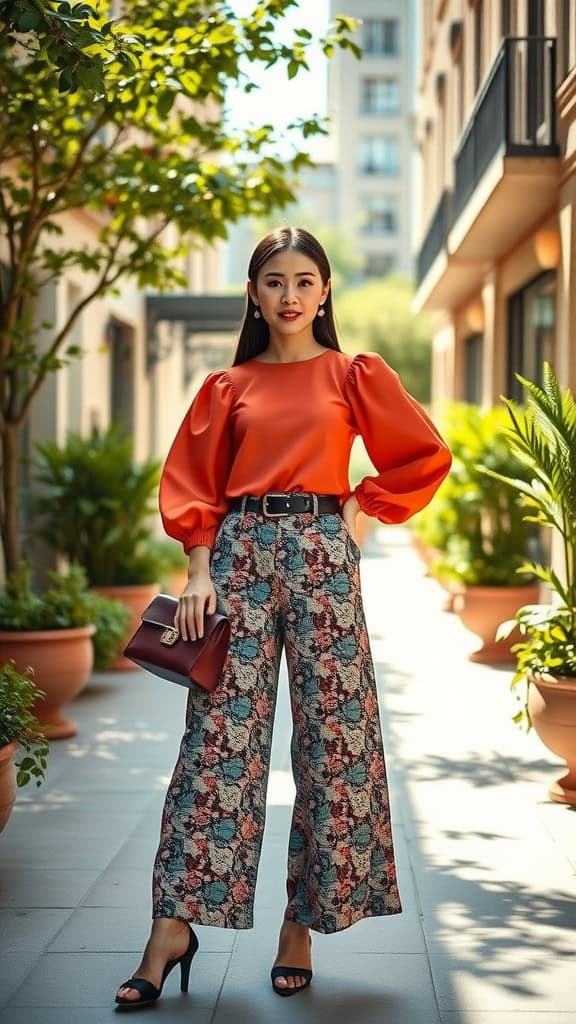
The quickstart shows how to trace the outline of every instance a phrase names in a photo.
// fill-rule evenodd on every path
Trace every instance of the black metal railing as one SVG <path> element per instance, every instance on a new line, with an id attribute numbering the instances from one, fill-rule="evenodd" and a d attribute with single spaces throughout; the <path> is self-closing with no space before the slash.
<path id="1" fill-rule="evenodd" d="M 445 189 L 432 216 L 416 258 L 416 271 L 417 285 L 419 285 L 427 274 L 439 253 L 445 248 L 450 219 L 450 210 L 452 193 Z"/>
<path id="2" fill-rule="evenodd" d="M 504 40 L 488 77 L 478 95 L 474 108 L 455 156 L 453 217 L 454 222 L 462 212 L 493 158 L 500 152 L 505 156 L 556 156 L 558 152 L 556 133 L 555 93 L 556 63 L 556 40 L 552 38 L 529 37 L 517 38 L 508 37 Z"/>

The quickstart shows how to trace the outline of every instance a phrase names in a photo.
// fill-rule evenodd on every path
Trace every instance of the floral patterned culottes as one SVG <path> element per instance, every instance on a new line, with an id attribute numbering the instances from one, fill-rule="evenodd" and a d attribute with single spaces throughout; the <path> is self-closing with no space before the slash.
<path id="1" fill-rule="evenodd" d="M 253 903 L 265 819 L 266 795 L 280 656 L 284 645 L 288 666 L 293 724 L 291 755 L 296 791 L 288 848 L 286 917 L 324 934 L 344 929 L 362 918 L 401 913 L 396 879 L 384 756 L 373 667 L 360 592 L 359 550 L 339 514 L 302 514 L 267 520 L 257 512 L 229 512 L 221 525 L 212 554 L 210 571 L 218 596 L 218 608 L 231 616 L 232 642 L 221 680 L 213 694 L 193 690 L 188 699 L 186 728 L 165 803 L 160 842 L 153 873 L 153 917 L 179 917 L 205 925 L 245 929 L 253 926 Z"/>

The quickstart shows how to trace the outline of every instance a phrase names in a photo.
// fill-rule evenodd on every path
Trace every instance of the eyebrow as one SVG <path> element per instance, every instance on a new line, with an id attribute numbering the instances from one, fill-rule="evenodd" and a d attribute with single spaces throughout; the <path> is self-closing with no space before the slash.
<path id="1" fill-rule="evenodd" d="M 271 272 L 266 272 L 265 277 L 271 276 L 278 277 L 282 277 L 286 276 L 283 273 L 274 271 L 269 271 Z M 315 272 L 311 271 L 306 271 L 302 272 L 298 272 L 295 276 L 299 277 L 304 276 L 316 276 Z"/>

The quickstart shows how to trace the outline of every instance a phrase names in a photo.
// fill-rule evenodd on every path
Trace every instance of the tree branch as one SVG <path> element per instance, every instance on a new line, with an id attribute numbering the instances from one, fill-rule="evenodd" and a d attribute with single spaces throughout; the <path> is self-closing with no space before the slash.
<path id="1" fill-rule="evenodd" d="M 134 261 L 134 252 L 130 253 L 126 260 L 117 265 L 113 274 L 108 276 L 113 266 L 123 239 L 118 235 L 109 255 L 104 270 L 96 284 L 91 291 L 80 300 L 58 333 L 52 344 L 45 354 L 44 359 L 49 360 L 56 355 L 63 342 L 83 310 L 100 294 L 111 289 L 119 278 L 128 274 L 133 267 Z M 22 403 L 20 410 L 16 420 L 20 424 L 25 422 L 32 404 L 46 377 L 50 371 L 46 368 L 39 371 Z M 145 241 L 140 247 L 141 255 L 146 252 L 170 223 L 170 218 L 167 218 Z"/>

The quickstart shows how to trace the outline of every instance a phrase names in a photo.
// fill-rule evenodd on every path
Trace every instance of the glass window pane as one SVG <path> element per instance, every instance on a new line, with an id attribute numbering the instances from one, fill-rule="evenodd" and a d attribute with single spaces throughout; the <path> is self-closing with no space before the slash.
<path id="1" fill-rule="evenodd" d="M 395 235 L 398 231 L 398 199 L 394 196 L 364 196 L 362 200 L 362 230 L 364 234 L 372 235 L 379 234 Z"/>
<path id="2" fill-rule="evenodd" d="M 387 253 L 374 253 L 366 255 L 365 270 L 366 277 L 382 277 L 392 272 L 396 269 L 396 258 L 395 254 Z"/>
<path id="3" fill-rule="evenodd" d="M 365 78 L 362 84 L 362 113 L 381 115 L 385 116 L 398 114 L 400 110 L 400 90 L 398 80 L 393 78 Z"/>
<path id="4" fill-rule="evenodd" d="M 366 54 L 396 56 L 399 52 L 399 23 L 397 19 L 369 19 L 364 20 L 364 42 L 363 49 Z"/>
<path id="5" fill-rule="evenodd" d="M 360 168 L 362 173 L 395 176 L 399 173 L 399 146 L 397 138 L 389 136 L 365 136 L 360 142 Z"/>

